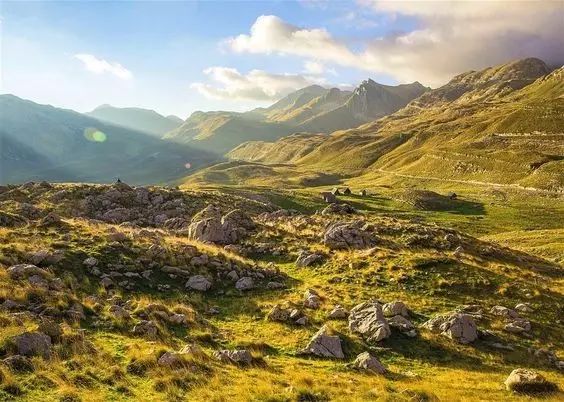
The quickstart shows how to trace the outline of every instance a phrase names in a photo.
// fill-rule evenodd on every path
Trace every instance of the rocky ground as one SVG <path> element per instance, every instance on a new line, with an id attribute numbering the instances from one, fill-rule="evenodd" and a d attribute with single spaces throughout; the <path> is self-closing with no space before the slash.
<path id="1" fill-rule="evenodd" d="M 263 401 L 380 400 L 509 400 L 541 395 L 554 401 L 562 397 L 564 358 L 562 268 L 556 262 L 472 237 L 454 229 L 423 223 L 419 219 L 369 213 L 338 200 L 314 213 L 278 207 L 281 203 L 251 192 L 186 191 L 156 187 L 131 187 L 124 183 L 109 185 L 57 185 L 43 182 L 0 187 L 0 399 L 34 400 L 259 400 Z"/>

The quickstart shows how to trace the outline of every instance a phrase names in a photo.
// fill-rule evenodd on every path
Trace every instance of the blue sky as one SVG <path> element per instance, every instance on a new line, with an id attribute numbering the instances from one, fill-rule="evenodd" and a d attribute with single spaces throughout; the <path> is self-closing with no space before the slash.
<path id="1" fill-rule="evenodd" d="M 174 113 L 184 118 L 195 110 L 242 110 L 269 104 L 290 91 L 308 84 L 352 86 L 369 77 L 386 84 L 418 81 L 430 85 L 439 85 L 456 73 L 536 52 L 538 43 L 522 49 L 518 46 L 507 46 L 507 33 L 511 32 L 522 41 L 524 35 L 541 38 L 546 53 L 537 56 L 553 56 L 558 64 L 561 53 L 553 48 L 562 44 L 551 15 L 562 16 L 562 7 L 547 7 L 546 12 L 530 16 L 529 4 L 508 12 L 504 6 L 463 9 L 437 4 L 421 9 L 419 5 L 384 3 L 369 0 L 344 2 L 315 1 L 199 2 L 2 2 L 0 11 L 2 28 L 2 91 L 40 102 L 87 112 L 102 103 L 151 108 L 165 114 Z M 467 23 L 464 16 L 470 12 L 479 14 L 472 20 L 477 38 L 470 25 L 468 34 L 454 32 L 447 27 L 450 22 Z M 482 25 L 497 21 L 506 13 L 515 21 L 515 25 L 501 24 L 484 39 Z M 527 19 L 529 26 L 533 23 L 534 33 L 518 27 Z M 475 40 L 466 53 L 458 49 L 471 39 Z M 492 44 L 475 45 L 482 39 Z"/>

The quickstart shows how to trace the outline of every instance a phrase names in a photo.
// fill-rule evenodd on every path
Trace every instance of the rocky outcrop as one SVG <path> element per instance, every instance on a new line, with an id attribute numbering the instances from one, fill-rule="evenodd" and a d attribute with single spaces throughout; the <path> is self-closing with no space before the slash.
<path id="1" fill-rule="evenodd" d="M 385 318 L 383 313 L 381 304 L 375 301 L 369 301 L 355 306 L 350 312 L 348 322 L 351 331 L 360 335 L 368 342 L 374 343 L 385 339 L 391 335 L 391 330 L 388 323 Z"/>

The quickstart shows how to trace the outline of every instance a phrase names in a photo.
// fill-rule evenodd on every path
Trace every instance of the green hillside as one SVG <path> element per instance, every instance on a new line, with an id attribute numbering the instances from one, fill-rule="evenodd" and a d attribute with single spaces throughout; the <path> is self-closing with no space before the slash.
<path id="1" fill-rule="evenodd" d="M 195 112 L 179 127 L 167 133 L 163 138 L 220 154 L 227 153 L 246 141 L 274 141 L 287 135 L 299 132 L 322 133 L 330 133 L 336 130 L 351 128 L 396 111 L 428 89 L 417 83 L 395 86 L 387 86 L 369 80 L 364 82 L 354 92 L 342 91 L 337 88 L 328 89 L 315 85 L 293 92 L 269 107 L 257 109 L 244 113 L 219 111 L 215 112 Z"/>
<path id="2" fill-rule="evenodd" d="M 38 104 L 9 95 L 0 95 L 0 154 L 0 182 L 4 183 L 37 180 L 101 182 L 111 182 L 117 178 L 134 183 L 148 183 L 165 182 L 182 176 L 190 171 L 185 167 L 188 163 L 195 169 L 218 158 L 214 155 L 163 141 L 141 132 L 103 122 L 76 112 Z"/>
<path id="3" fill-rule="evenodd" d="M 375 178 L 383 174 L 391 174 L 441 180 L 455 180 L 536 188 L 561 192 L 564 186 L 563 164 L 564 88 L 561 68 L 552 72 L 539 59 L 526 59 L 476 72 L 461 74 L 442 87 L 425 93 L 394 114 L 356 128 L 334 133 L 321 142 L 302 145 L 311 152 L 300 152 L 301 159 L 276 159 L 276 163 L 294 163 L 301 168 L 348 176 L 366 175 Z M 241 160 L 253 160 L 262 153 L 257 144 L 245 144 L 229 156 Z M 263 145 L 268 155 L 283 155 L 284 138 L 275 143 Z M 263 156 L 259 161 L 268 162 Z"/>
<path id="4" fill-rule="evenodd" d="M 101 105 L 92 111 L 86 114 L 99 120 L 115 125 L 117 125 L 143 132 L 159 137 L 181 125 L 183 121 L 179 118 L 175 116 L 171 116 L 165 117 L 152 110 L 137 108 L 119 108 L 108 105 Z"/>

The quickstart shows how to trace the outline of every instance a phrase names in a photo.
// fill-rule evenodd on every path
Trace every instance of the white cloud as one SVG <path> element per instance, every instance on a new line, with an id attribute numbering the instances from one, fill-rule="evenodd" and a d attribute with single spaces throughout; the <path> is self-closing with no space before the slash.
<path id="1" fill-rule="evenodd" d="M 538 57 L 551 64 L 560 65 L 564 62 L 564 41 L 562 37 L 562 21 L 564 17 L 564 1 L 525 1 L 521 2 L 491 1 L 443 1 L 432 3 L 426 1 L 398 2 L 387 2 L 360 0 L 362 4 L 393 22 L 399 15 L 411 16 L 417 20 L 417 29 L 365 41 L 361 50 L 353 51 L 345 41 L 333 37 L 327 30 L 320 28 L 303 28 L 292 25 L 275 16 L 259 16 L 251 28 L 249 33 L 226 39 L 226 43 L 232 51 L 242 53 L 294 55 L 321 63 L 330 63 L 362 69 L 371 72 L 389 74 L 401 82 L 419 81 L 434 86 L 442 84 L 454 75 L 472 69 L 477 69 L 525 57 Z"/>
<path id="2" fill-rule="evenodd" d="M 116 62 L 110 62 L 103 59 L 100 59 L 93 55 L 89 54 L 75 54 L 74 57 L 82 62 L 86 70 L 96 74 L 101 74 L 108 73 L 117 77 L 123 80 L 128 80 L 134 78 L 131 72 L 120 64 Z"/>
<path id="3" fill-rule="evenodd" d="M 245 75 L 233 68 L 223 67 L 210 67 L 203 71 L 210 79 L 212 83 L 205 83 L 197 82 L 190 85 L 203 95 L 212 99 L 267 101 L 277 100 L 291 92 L 312 84 L 323 84 L 325 80 L 319 77 L 305 76 L 293 74 L 273 74 L 260 70 L 252 70 Z"/>

